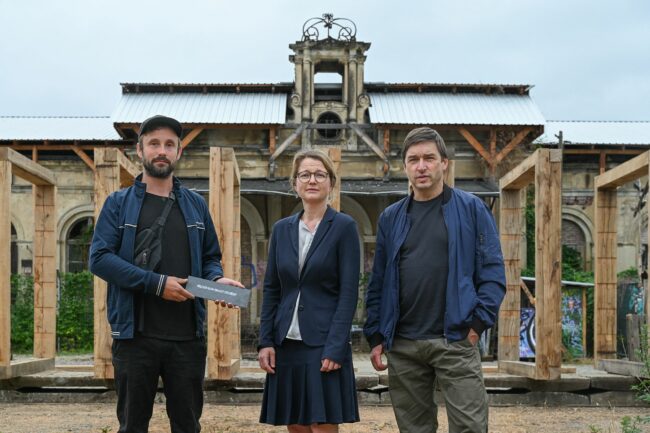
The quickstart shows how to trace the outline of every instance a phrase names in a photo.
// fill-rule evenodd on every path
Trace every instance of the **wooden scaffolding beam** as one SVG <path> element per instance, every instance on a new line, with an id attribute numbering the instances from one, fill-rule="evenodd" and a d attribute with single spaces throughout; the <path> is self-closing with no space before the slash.
<path id="1" fill-rule="evenodd" d="M 10 282 L 11 266 L 10 259 L 11 255 L 10 250 L 11 236 L 10 238 L 11 216 L 10 207 L 6 204 L 11 202 L 12 165 L 10 161 L 0 159 L 0 202 L 6 205 L 0 206 L 0 227 L 5 227 L 0 232 L 0 275 L 5 276 L 0 279 L 0 370 L 6 370 L 11 368 L 11 348 L 10 344 L 11 330 L 11 289 Z M 0 373 L 0 377 L 6 377 L 6 374 Z"/>
<path id="2" fill-rule="evenodd" d="M 328 156 L 332 161 L 334 166 L 334 170 L 336 174 L 337 181 L 331 193 L 331 201 L 330 203 L 331 207 L 340 212 L 340 200 L 341 182 L 342 178 L 341 173 L 341 147 L 333 147 L 328 149 Z"/>
<path id="3" fill-rule="evenodd" d="M 521 261 L 521 249 L 524 227 L 525 189 L 501 190 L 499 229 L 506 273 L 506 293 L 499 312 L 499 324 L 498 361 L 519 361 L 519 341 L 521 313 L 520 309 L 521 299 L 520 293 Z"/>
<path id="4" fill-rule="evenodd" d="M 551 380 L 560 378 L 562 349 L 560 304 L 561 298 L 561 173 L 562 155 L 561 150 L 539 149 L 499 181 L 502 192 L 500 230 L 506 268 L 507 292 L 499 314 L 499 371 L 521 375 L 538 380 Z M 535 233 L 536 293 L 536 352 L 535 363 L 519 362 L 520 272 L 521 268 L 520 257 L 523 224 L 524 188 L 533 181 L 535 185 L 535 217 L 538 222 Z"/>
<path id="5" fill-rule="evenodd" d="M 53 367 L 56 352 L 56 178 L 52 172 L 11 149 L 5 147 L 0 149 L 0 201 L 3 205 L 0 210 L 0 227 L 6 227 L 0 234 L 0 309 L 0 379 L 44 370 Z M 10 235 L 11 217 L 10 210 L 12 175 L 14 174 L 33 184 L 33 193 L 34 235 L 33 239 L 34 295 L 34 336 L 33 359 L 20 362 L 11 362 L 11 319 L 10 276 L 11 272 L 10 259 Z"/>
<path id="6" fill-rule="evenodd" d="M 650 152 L 646 152 L 600 175 L 595 177 L 595 243 L 594 247 L 595 257 L 594 319 L 594 360 L 596 368 L 600 366 L 599 360 L 616 357 L 617 332 L 616 328 L 617 298 L 616 294 L 617 288 L 617 221 L 618 215 L 617 188 L 631 181 L 650 174 Z M 650 316 L 647 310 L 648 292 L 645 296 L 646 302 L 646 324 Z"/>
<path id="7" fill-rule="evenodd" d="M 33 185 L 34 214 L 33 263 L 34 287 L 34 357 L 39 358 L 54 358 L 56 354 L 56 303 L 57 299 L 56 274 L 56 208 L 55 204 L 56 190 L 55 185 Z"/>
<path id="8" fill-rule="evenodd" d="M 94 152 L 94 163 L 95 167 L 94 180 L 95 221 L 97 219 L 108 196 L 122 187 L 132 184 L 135 176 L 140 173 L 137 168 L 118 148 L 98 148 Z M 111 332 L 107 317 L 106 305 L 107 299 L 107 282 L 95 276 L 94 281 L 94 375 L 98 378 L 114 378 L 114 373 L 112 363 L 111 345 L 112 341 Z"/>
<path id="9" fill-rule="evenodd" d="M 222 254 L 222 263 L 224 275 L 235 280 L 240 280 L 241 267 L 240 238 L 240 175 L 233 148 L 211 147 L 210 152 L 209 198 L 210 213 L 217 229 L 217 233 Z M 223 307 L 213 302 L 208 302 L 207 329 L 208 329 L 207 372 L 209 378 L 214 379 L 226 380 L 231 379 L 238 370 L 241 356 L 240 325 L 240 309 L 235 309 Z"/>

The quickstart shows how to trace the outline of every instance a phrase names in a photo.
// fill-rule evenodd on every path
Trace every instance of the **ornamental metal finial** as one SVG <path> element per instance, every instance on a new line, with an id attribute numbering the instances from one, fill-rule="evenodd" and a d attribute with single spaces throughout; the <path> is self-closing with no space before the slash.
<path id="1" fill-rule="evenodd" d="M 316 41 L 320 40 L 320 33 L 317 27 L 321 25 L 327 29 L 327 39 L 334 39 L 342 41 L 352 41 L 356 40 L 356 26 L 354 22 L 345 18 L 334 18 L 333 14 L 329 13 L 324 13 L 321 18 L 309 18 L 303 25 L 303 41 L 307 41 L 309 40 Z M 331 32 L 337 32 L 336 38 L 332 36 Z"/>

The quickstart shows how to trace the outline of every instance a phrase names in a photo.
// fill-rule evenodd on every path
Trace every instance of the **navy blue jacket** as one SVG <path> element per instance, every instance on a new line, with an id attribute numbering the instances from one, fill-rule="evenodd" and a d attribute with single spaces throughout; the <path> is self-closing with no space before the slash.
<path id="1" fill-rule="evenodd" d="M 471 327 L 479 333 L 494 325 L 500 305 L 505 294 L 505 269 L 497 230 L 492 214 L 484 202 L 475 196 L 460 190 L 451 188 L 445 185 L 443 191 L 443 215 L 448 233 L 448 253 L 449 261 L 444 322 L 445 337 L 450 341 L 464 340 Z M 385 350 L 390 350 L 399 316 L 399 294 L 400 280 L 399 269 L 400 251 L 411 225 L 406 211 L 413 196 L 408 196 L 385 209 L 379 220 L 374 263 L 366 294 L 367 320 L 363 331 L 372 347 L 384 343 Z"/>
<path id="2" fill-rule="evenodd" d="M 359 278 L 360 252 L 358 233 L 355 221 L 350 217 L 329 207 L 319 225 L 304 262 L 300 278 L 298 267 L 299 223 L 302 212 L 278 221 L 273 227 L 265 276 L 260 328 L 260 348 L 279 346 L 286 336 L 290 326 L 297 298 L 300 292 L 300 304 L 298 308 L 299 327 L 303 343 L 312 347 L 324 346 L 322 357 L 341 364 L 349 348 L 351 323 L 357 306 Z"/>
<path id="3" fill-rule="evenodd" d="M 112 193 L 107 199 L 96 222 L 90 252 L 90 271 L 108 283 L 107 313 L 113 339 L 133 339 L 135 329 L 134 310 L 134 293 L 162 296 L 167 276 L 143 269 L 133 264 L 134 248 L 138 221 L 147 186 L 141 182 L 140 174 L 132 187 Z M 221 254 L 214 226 L 204 199 L 198 194 L 182 187 L 179 180 L 174 178 L 173 190 L 186 223 L 191 257 L 191 276 L 213 280 L 222 277 Z M 196 312 L 196 327 L 197 337 L 204 337 L 205 306 L 201 298 L 194 301 Z M 162 254 L 174 254 L 164 250 Z"/>

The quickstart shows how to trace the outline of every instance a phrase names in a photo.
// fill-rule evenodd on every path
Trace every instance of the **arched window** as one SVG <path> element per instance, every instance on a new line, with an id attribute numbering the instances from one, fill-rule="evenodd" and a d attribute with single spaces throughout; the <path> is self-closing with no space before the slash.
<path id="1" fill-rule="evenodd" d="M 583 268 L 584 269 L 586 254 L 587 253 L 585 236 L 579 225 L 574 222 L 567 219 L 562 219 L 562 245 L 570 248 L 578 252 L 580 256 Z"/>
<path id="2" fill-rule="evenodd" d="M 66 256 L 67 260 L 66 267 L 67 272 L 80 272 L 88 269 L 88 255 L 94 227 L 94 219 L 91 217 L 86 217 L 75 222 L 71 227 L 66 238 Z"/>

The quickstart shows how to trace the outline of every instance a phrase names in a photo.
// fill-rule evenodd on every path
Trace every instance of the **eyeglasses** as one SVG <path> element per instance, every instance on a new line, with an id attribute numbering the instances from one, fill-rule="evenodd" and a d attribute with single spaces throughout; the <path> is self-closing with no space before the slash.
<path id="1" fill-rule="evenodd" d="M 329 175 L 327 172 L 317 171 L 313 173 L 306 171 L 304 171 L 297 174 L 296 178 L 302 183 L 308 183 L 313 175 L 317 183 L 321 183 L 328 179 Z"/>

